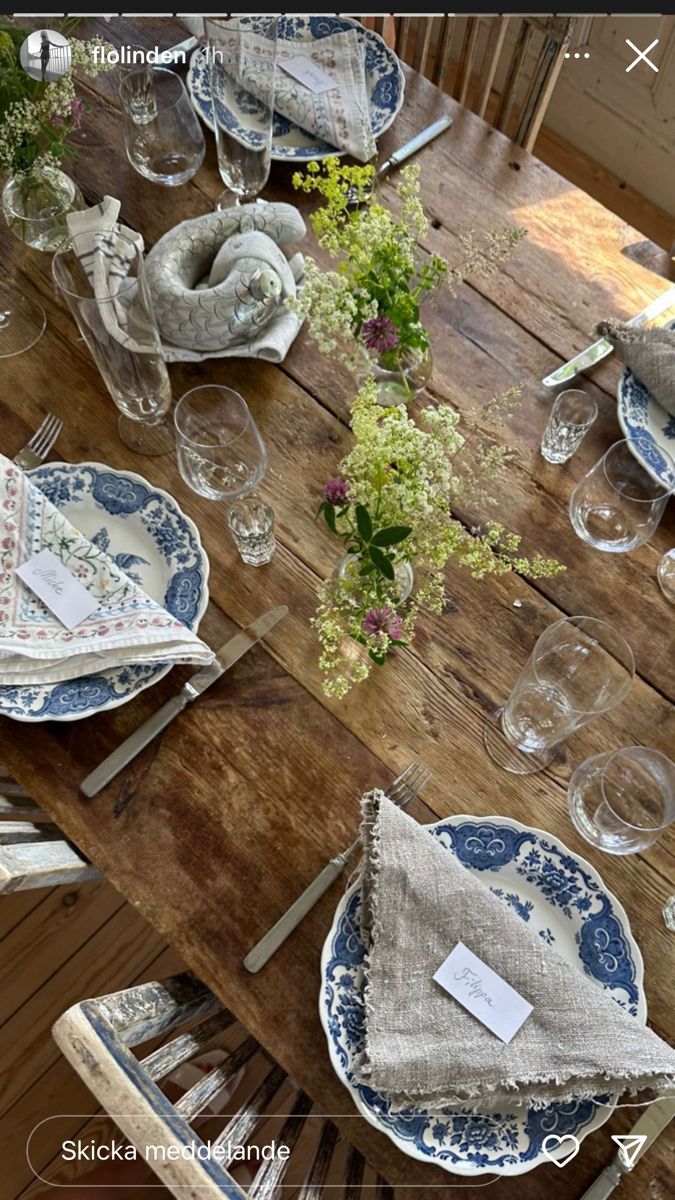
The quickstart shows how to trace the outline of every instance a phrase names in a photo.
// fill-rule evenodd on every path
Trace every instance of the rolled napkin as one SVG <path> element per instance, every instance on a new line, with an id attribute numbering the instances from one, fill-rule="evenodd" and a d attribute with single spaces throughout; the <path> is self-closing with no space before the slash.
<path id="1" fill-rule="evenodd" d="M 104 552 L 76 530 L 59 511 L 13 462 L 0 455 L 0 685 L 56 683 L 128 664 L 181 663 L 207 664 L 214 658 L 213 651 L 188 628 L 143 592 Z M 15 574 L 15 569 L 43 550 L 50 550 L 99 604 L 99 608 L 70 631 Z"/>
<path id="2" fill-rule="evenodd" d="M 146 276 L 166 361 L 198 361 L 219 357 L 255 357 L 278 363 L 285 358 L 302 322 L 286 305 L 286 300 L 295 296 L 304 275 L 304 260 L 300 253 L 288 260 L 280 247 L 305 237 L 306 225 L 297 209 L 285 203 L 253 203 L 183 221 L 162 236 L 145 258 Z M 107 196 L 98 206 L 68 215 L 69 231 L 77 240 L 83 266 L 92 282 L 96 296 L 117 295 L 129 269 L 127 237 L 143 251 L 142 237 L 119 223 L 120 201 Z M 136 288 L 122 290 L 116 304 L 103 306 L 103 317 L 113 338 L 130 349 L 140 349 L 128 333 Z"/>
<path id="3" fill-rule="evenodd" d="M 366 79 L 365 50 L 355 27 L 319 36 L 329 17 L 310 17 L 299 35 L 296 27 L 291 37 L 286 36 L 290 22 L 279 21 L 274 88 L 274 106 L 277 113 L 312 135 L 365 163 L 376 153 L 376 145 L 372 132 Z M 258 98 L 267 96 L 267 82 L 269 43 L 251 28 L 237 30 L 221 25 L 218 44 L 226 71 L 232 77 L 232 85 L 240 95 L 247 91 Z M 315 74 L 318 68 L 320 90 L 315 90 L 302 80 L 303 64 L 305 70 Z"/>
<path id="4" fill-rule="evenodd" d="M 664 327 L 654 328 L 641 328 L 614 321 L 607 321 L 597 324 L 595 332 L 609 341 L 628 368 L 642 383 L 657 402 L 669 413 L 675 416 L 675 331 Z"/>
<path id="5" fill-rule="evenodd" d="M 362 924 L 367 954 L 365 965 L 365 1049 L 356 1073 L 360 1082 L 390 1096 L 394 1108 L 464 1106 L 476 1109 L 498 1109 L 515 1101 L 537 1108 L 602 1094 L 675 1087 L 675 1052 L 652 1031 L 622 1009 L 585 975 L 564 960 L 421 826 L 376 790 L 363 798 Z M 432 977 L 460 941 L 532 1005 L 534 1010 L 507 1045 L 449 995 Z"/>

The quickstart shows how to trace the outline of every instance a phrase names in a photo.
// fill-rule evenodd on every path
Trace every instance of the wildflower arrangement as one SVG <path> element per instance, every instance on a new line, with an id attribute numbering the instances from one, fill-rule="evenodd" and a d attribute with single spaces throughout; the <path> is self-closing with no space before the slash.
<path id="1" fill-rule="evenodd" d="M 519 553 L 520 537 L 496 521 L 488 521 L 481 531 L 468 529 L 453 514 L 453 509 L 484 499 L 483 480 L 499 475 L 510 458 L 508 446 L 474 450 L 459 430 L 459 415 L 451 405 L 424 408 L 416 425 L 403 405 L 389 408 L 378 406 L 375 381 L 370 379 L 363 384 L 353 403 L 351 422 L 356 444 L 339 465 L 338 474 L 325 485 L 318 513 L 345 544 L 350 568 L 320 586 L 318 611 L 312 621 L 321 646 L 319 663 L 323 672 L 325 695 L 342 698 L 354 684 L 366 678 L 373 664 L 383 665 L 392 648 L 411 642 L 418 616 L 423 607 L 439 614 L 444 606 L 444 568 L 451 558 L 478 578 L 515 571 L 534 578 L 555 574 L 565 567 L 536 553 L 531 559 Z M 398 572 L 404 563 L 414 568 L 415 588 L 409 599 L 402 605 Z M 515 388 L 488 406 L 488 416 L 502 415 L 515 398 Z M 468 451 L 463 463 L 459 451 Z"/>
<path id="2" fill-rule="evenodd" d="M 337 353 L 350 367 L 358 367 L 364 351 L 374 353 L 384 368 L 400 372 L 411 355 L 423 356 L 429 351 L 429 335 L 421 322 L 421 307 L 425 299 L 443 284 L 454 290 L 467 275 L 484 276 L 491 274 L 526 234 L 520 227 L 489 232 L 481 242 L 468 233 L 461 238 L 463 261 L 453 268 L 440 256 L 421 253 L 418 244 L 428 231 L 428 223 L 420 199 L 420 169 L 418 163 L 402 168 L 397 188 L 399 215 L 395 216 L 376 201 L 372 185 L 375 172 L 372 166 L 350 166 L 331 156 L 321 163 L 309 162 L 306 172 L 293 175 L 293 187 L 307 193 L 317 192 L 326 202 L 309 217 L 320 246 L 338 263 L 335 270 L 324 271 L 311 257 L 306 260 L 306 275 L 301 293 L 294 303 L 295 310 L 308 320 L 308 331 L 323 353 Z"/>
<path id="3" fill-rule="evenodd" d="M 69 151 L 67 140 L 70 134 L 80 126 L 85 107 L 83 100 L 76 95 L 73 72 L 79 68 L 90 78 L 109 68 L 102 53 L 95 60 L 94 49 L 104 44 L 101 39 L 85 40 L 70 38 L 71 66 L 58 80 L 44 84 L 31 78 L 22 68 L 19 55 L 21 44 L 30 31 L 10 22 L 0 22 L 0 169 L 13 176 L 33 177 L 46 167 L 58 167 L 62 159 Z M 67 36 L 73 24 L 65 22 L 61 29 Z"/>

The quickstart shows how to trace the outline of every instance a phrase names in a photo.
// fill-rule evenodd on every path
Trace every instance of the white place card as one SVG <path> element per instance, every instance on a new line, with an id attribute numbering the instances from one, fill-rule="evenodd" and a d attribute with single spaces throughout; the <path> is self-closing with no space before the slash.
<path id="1" fill-rule="evenodd" d="M 278 65 L 287 73 L 307 87 L 315 94 L 320 94 L 335 89 L 339 85 L 322 68 L 308 59 L 301 56 L 296 56 L 290 59 L 280 60 Z"/>
<path id="2" fill-rule="evenodd" d="M 500 976 L 479 959 L 470 949 L 460 942 L 437 970 L 433 979 L 456 1000 L 506 1044 L 510 1042 L 533 1011 L 533 1006 L 526 1000 Z"/>
<path id="3" fill-rule="evenodd" d="M 68 630 L 72 630 L 100 607 L 98 602 L 64 565 L 52 551 L 45 549 L 32 557 L 15 570 L 15 574 L 30 588 Z"/>

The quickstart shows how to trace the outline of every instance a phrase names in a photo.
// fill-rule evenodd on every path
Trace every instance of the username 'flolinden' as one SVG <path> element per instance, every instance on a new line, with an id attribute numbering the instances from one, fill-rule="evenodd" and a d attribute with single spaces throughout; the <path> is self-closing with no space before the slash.
<path id="1" fill-rule="evenodd" d="M 276 1160 L 287 1161 L 290 1156 L 290 1148 L 273 1140 L 261 1146 L 253 1145 L 243 1145 L 227 1140 L 221 1143 L 202 1142 L 183 1145 L 176 1144 L 162 1145 L 146 1145 L 141 1153 L 138 1148 L 124 1141 L 118 1142 L 114 1139 L 108 1143 L 84 1142 L 78 1139 L 63 1141 L 61 1148 L 61 1156 L 64 1161 L 133 1161 L 142 1158 L 149 1163 L 183 1160 L 213 1161 L 222 1163 L 241 1162 L 264 1162 Z"/>

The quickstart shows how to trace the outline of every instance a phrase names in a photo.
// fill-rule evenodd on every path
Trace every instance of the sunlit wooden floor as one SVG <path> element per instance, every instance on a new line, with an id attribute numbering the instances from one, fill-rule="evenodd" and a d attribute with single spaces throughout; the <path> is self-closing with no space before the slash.
<path id="1" fill-rule="evenodd" d="M 183 966 L 177 955 L 109 885 L 101 883 L 0 897 L 0 1175 L 3 1200 L 36 1200 L 54 1196 L 54 1189 L 35 1177 L 25 1155 L 30 1132 L 39 1122 L 49 1122 L 40 1132 L 39 1152 L 33 1165 L 43 1177 L 63 1185 L 76 1174 L 64 1164 L 58 1152 L 63 1139 L 76 1137 L 96 1108 L 90 1094 L 57 1050 L 50 1033 L 52 1022 L 73 1002 L 172 974 Z M 547 164 L 598 199 L 659 246 L 670 246 L 675 220 L 551 132 L 543 130 L 536 152 Z M 78 1164 L 78 1190 L 59 1190 L 60 1200 L 99 1200 L 101 1180 L 91 1180 L 91 1190 L 81 1186 L 88 1171 Z M 48 1121 L 53 1115 L 70 1113 L 68 1121 Z M 152 1190 L 153 1198 L 168 1195 L 163 1189 Z"/>

